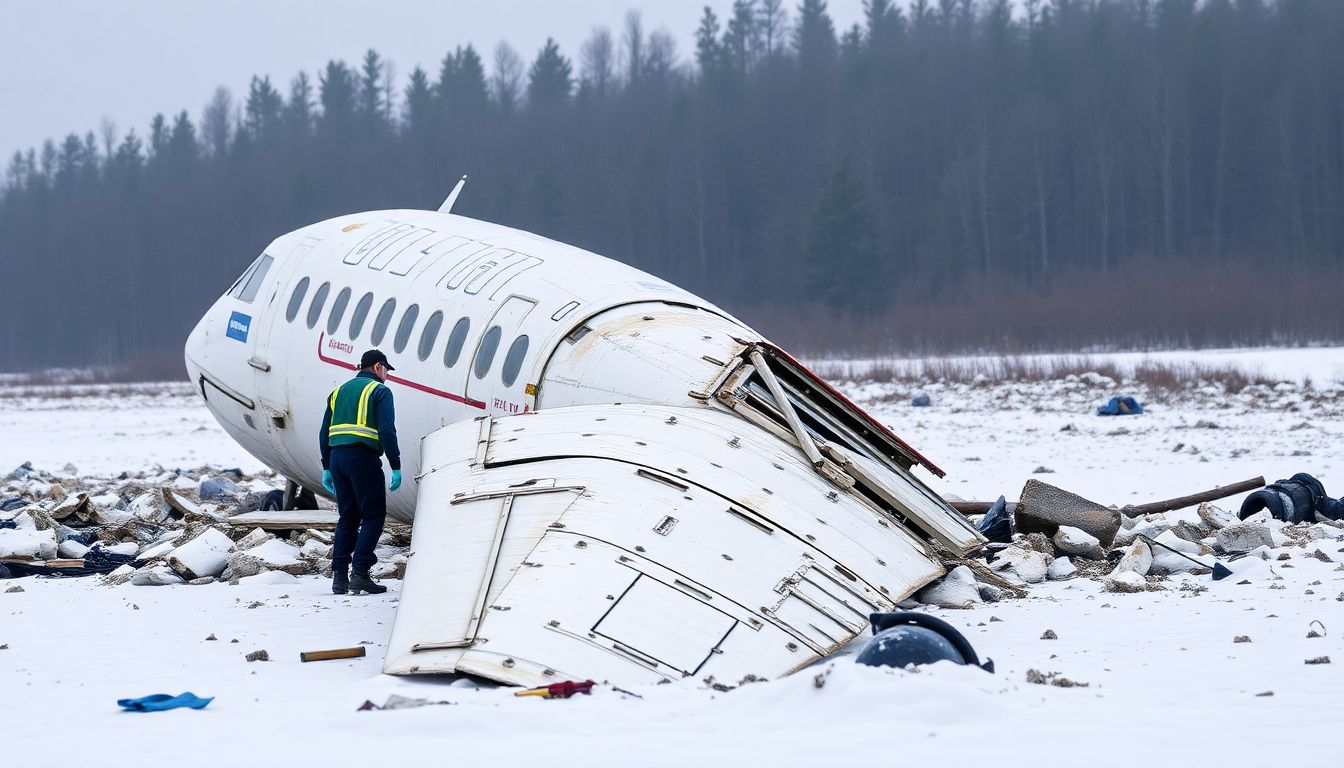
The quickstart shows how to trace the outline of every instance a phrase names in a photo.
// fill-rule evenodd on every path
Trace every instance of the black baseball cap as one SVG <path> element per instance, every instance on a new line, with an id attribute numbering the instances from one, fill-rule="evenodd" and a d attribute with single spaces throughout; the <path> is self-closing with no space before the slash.
<path id="1" fill-rule="evenodd" d="M 377 363 L 381 363 L 386 366 L 389 371 L 396 369 L 391 365 L 386 356 L 383 352 L 377 349 L 373 349 L 365 352 L 361 357 L 360 366 L 361 369 L 366 369 Z"/>

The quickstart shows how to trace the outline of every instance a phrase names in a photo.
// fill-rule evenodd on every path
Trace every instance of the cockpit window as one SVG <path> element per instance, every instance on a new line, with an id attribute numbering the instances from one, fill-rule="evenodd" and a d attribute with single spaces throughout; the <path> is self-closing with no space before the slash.
<path id="1" fill-rule="evenodd" d="M 253 302 L 274 260 L 268 255 L 262 254 L 244 274 L 231 290 L 229 294 L 242 301 L 249 303 Z"/>

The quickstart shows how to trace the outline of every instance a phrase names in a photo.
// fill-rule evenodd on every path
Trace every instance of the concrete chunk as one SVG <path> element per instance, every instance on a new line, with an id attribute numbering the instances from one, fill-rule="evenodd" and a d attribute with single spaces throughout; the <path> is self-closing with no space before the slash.
<path id="1" fill-rule="evenodd" d="M 1094 536 L 1102 546 L 1109 546 L 1120 528 L 1120 513 L 1084 498 L 1032 478 L 1025 483 L 1015 515 L 1016 529 L 1022 533 L 1040 532 L 1052 537 L 1062 525 L 1072 526 Z"/>
<path id="2" fill-rule="evenodd" d="M 1274 547 L 1274 542 L 1268 527 L 1264 525 L 1247 521 L 1243 521 L 1220 529 L 1215 533 L 1217 545 L 1222 551 L 1232 553 L 1249 552 L 1261 546 Z"/>

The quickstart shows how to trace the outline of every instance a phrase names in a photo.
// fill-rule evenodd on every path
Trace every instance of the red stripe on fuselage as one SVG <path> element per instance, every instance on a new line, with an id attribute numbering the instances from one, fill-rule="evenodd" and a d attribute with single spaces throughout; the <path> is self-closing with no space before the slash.
<path id="1" fill-rule="evenodd" d="M 470 399 L 463 396 L 443 391 L 389 374 L 387 381 L 397 383 L 436 396 L 440 397 L 472 407 L 484 410 L 487 406 L 484 402 Z M 325 356 L 322 351 L 325 339 L 325 333 L 320 333 L 317 353 L 319 360 L 348 370 L 357 371 L 359 366 L 348 362 Z"/>

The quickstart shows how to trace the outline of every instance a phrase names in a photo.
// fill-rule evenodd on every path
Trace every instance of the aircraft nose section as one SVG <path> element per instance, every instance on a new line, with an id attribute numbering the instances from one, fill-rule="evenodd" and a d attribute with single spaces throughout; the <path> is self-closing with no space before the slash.
<path id="1" fill-rule="evenodd" d="M 215 307 L 212 307 L 198 322 L 189 334 L 184 347 L 184 357 L 189 377 L 194 380 L 198 375 L 207 357 L 207 348 L 209 341 L 208 323 L 215 312 Z"/>

